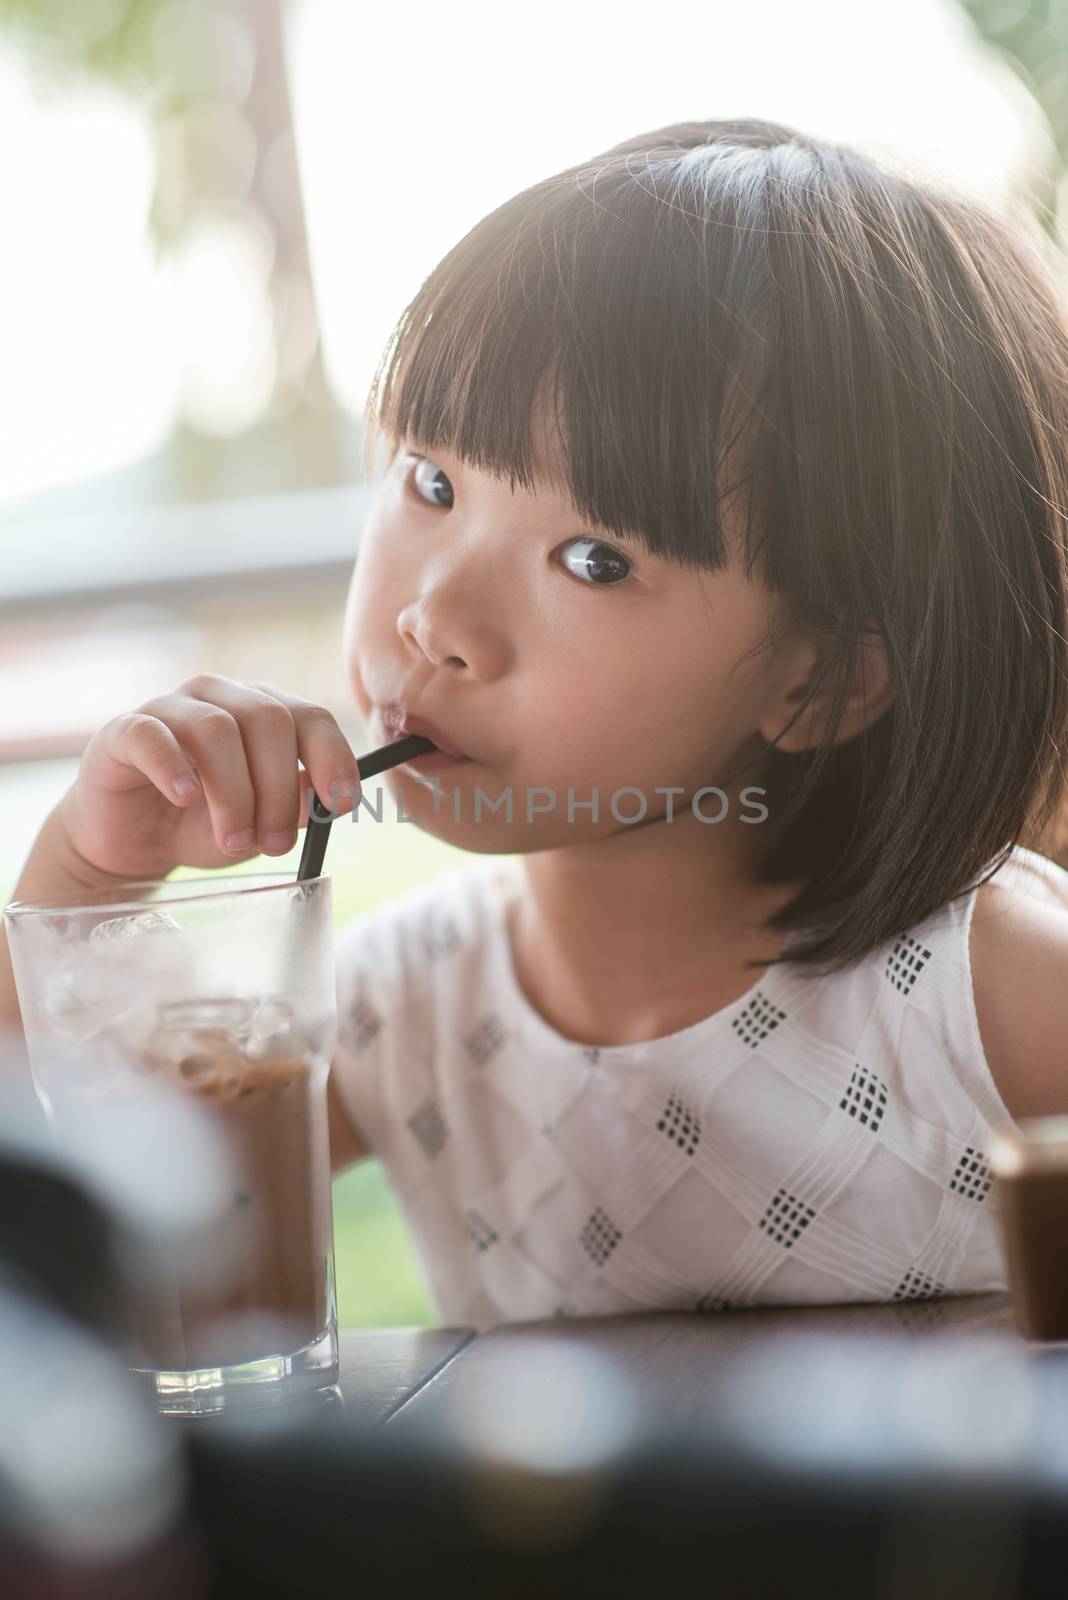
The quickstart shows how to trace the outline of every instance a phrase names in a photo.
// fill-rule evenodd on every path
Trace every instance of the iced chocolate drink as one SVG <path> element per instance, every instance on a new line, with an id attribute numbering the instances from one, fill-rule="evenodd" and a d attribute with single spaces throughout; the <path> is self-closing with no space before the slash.
<path id="1" fill-rule="evenodd" d="M 292 1010 L 284 999 L 270 999 L 255 1007 L 248 1000 L 197 1000 L 161 1008 L 161 1020 L 144 1053 L 141 1071 L 194 1095 L 205 1106 L 231 1142 L 239 1178 L 233 1187 L 232 1214 L 220 1222 L 237 1240 L 229 1289 L 208 1294 L 178 1278 L 141 1294 L 135 1331 L 148 1364 L 171 1370 L 231 1365 L 302 1347 L 322 1335 L 330 1316 L 332 1253 L 329 1142 L 321 1066 L 288 1052 Z M 216 1027 L 187 1026 L 193 1020 L 218 1019 Z"/>
<path id="2" fill-rule="evenodd" d="M 196 1105 L 224 1139 L 207 1142 L 230 1151 L 233 1169 L 221 1157 L 209 1173 L 207 1148 L 178 1170 L 180 1184 L 205 1200 L 202 1222 L 160 1231 L 153 1201 L 160 1174 L 129 1161 L 131 1366 L 153 1384 L 159 1410 L 191 1413 L 331 1385 L 338 1373 L 326 1084 L 338 1035 L 330 880 L 259 874 L 116 887 L 7 907 L 5 917 L 35 1088 L 50 1121 L 76 1126 L 88 1106 L 98 1117 L 114 1098 L 155 1085 Z"/>

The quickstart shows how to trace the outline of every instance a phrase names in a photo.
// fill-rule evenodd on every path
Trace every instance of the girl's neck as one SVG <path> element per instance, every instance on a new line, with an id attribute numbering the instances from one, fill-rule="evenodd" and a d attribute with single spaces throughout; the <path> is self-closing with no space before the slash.
<path id="1" fill-rule="evenodd" d="M 757 826 L 728 818 L 721 824 L 703 824 L 692 816 L 582 846 L 537 852 L 524 857 L 526 888 L 509 906 L 508 929 L 516 978 L 530 1003 L 557 1032 L 580 1043 L 607 1046 L 648 1041 L 675 1033 L 708 1017 L 748 990 L 785 945 L 785 935 L 762 931 L 762 922 L 797 893 L 799 885 L 757 885 L 753 880 Z"/>

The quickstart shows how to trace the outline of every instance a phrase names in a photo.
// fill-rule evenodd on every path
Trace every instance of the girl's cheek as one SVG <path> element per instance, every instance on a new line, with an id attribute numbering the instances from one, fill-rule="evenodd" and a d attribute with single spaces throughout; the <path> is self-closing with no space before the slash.
<path id="1" fill-rule="evenodd" d="M 346 644 L 351 647 L 357 640 L 366 641 L 370 630 L 383 628 L 384 622 L 396 615 L 396 608 L 390 612 L 390 607 L 397 597 L 390 592 L 396 580 L 394 564 L 385 561 L 380 550 L 372 543 L 361 547 L 351 581 L 346 610 Z"/>
<path id="2" fill-rule="evenodd" d="M 366 660 L 375 648 L 371 632 L 370 614 L 363 605 L 360 594 L 354 585 L 350 590 L 343 623 L 342 636 L 342 655 L 344 666 L 358 706 L 364 716 L 369 715 L 370 699 L 364 687 L 359 665 L 361 660 Z"/>

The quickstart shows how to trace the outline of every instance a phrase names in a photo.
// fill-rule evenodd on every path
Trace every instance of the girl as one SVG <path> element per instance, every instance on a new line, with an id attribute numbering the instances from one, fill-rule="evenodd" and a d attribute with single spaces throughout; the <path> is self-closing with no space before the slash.
<path id="1" fill-rule="evenodd" d="M 991 1132 L 1021 1116 L 1068 1111 L 1068 1070 L 1059 1063 L 1068 1017 L 1068 872 L 1036 853 L 1057 822 L 1067 717 L 1068 327 L 1036 230 L 849 149 L 764 121 L 682 123 L 631 140 L 522 192 L 483 220 L 439 263 L 402 316 L 376 375 L 367 411 L 390 461 L 362 538 L 345 624 L 346 663 L 372 745 L 424 731 L 445 751 L 387 775 L 407 817 L 478 859 L 351 922 L 338 939 L 339 1044 L 330 1086 L 334 1170 L 372 1151 L 387 1163 L 443 1319 L 478 1327 L 529 1317 L 780 1302 L 890 1300 L 1006 1288 L 999 1224 L 986 1158 Z M 289 850 L 310 781 L 344 812 L 359 775 L 332 716 L 274 687 L 204 676 L 100 729 L 29 860 L 18 894 Z"/>

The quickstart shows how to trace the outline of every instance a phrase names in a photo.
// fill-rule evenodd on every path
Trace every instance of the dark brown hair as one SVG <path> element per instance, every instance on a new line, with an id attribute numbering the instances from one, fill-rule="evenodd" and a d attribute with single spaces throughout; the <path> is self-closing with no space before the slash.
<path id="1" fill-rule="evenodd" d="M 824 670 L 835 693 L 829 744 L 797 755 L 767 745 L 753 780 L 769 792 L 761 881 L 805 884 L 766 926 L 790 933 L 783 958 L 826 972 L 847 966 L 989 876 L 1019 842 L 1037 842 L 1056 821 L 1065 781 L 1060 759 L 1068 729 L 1068 325 L 1038 226 L 841 144 L 810 138 L 786 126 L 750 119 L 676 124 L 632 139 L 523 191 L 486 216 L 439 263 L 399 319 L 368 396 L 369 443 L 377 430 L 535 488 L 532 415 L 537 397 L 550 395 L 574 508 L 590 524 L 639 539 L 652 553 L 715 572 L 730 556 L 722 496 L 744 487 L 744 557 L 776 595 L 783 620 L 827 640 Z M 833 744 L 864 630 L 883 636 L 894 687 L 894 702 L 861 735 Z M 724 465 L 744 438 L 744 472 L 728 486 Z"/>

